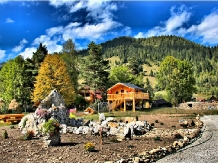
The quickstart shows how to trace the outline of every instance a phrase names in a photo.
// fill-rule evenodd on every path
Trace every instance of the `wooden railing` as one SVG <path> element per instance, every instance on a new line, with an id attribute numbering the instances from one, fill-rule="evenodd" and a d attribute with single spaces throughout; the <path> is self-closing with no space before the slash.
<path id="1" fill-rule="evenodd" d="M 114 100 L 127 99 L 131 99 L 129 100 L 134 99 L 148 99 L 149 101 L 149 95 L 148 93 L 134 92 L 130 92 L 130 93 L 114 94 L 107 94 L 107 100 Z"/>

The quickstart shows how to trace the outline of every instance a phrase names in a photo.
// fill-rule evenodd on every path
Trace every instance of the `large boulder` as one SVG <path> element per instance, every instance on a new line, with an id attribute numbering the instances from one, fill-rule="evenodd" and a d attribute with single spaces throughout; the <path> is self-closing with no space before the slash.
<path id="1" fill-rule="evenodd" d="M 69 115 L 66 107 L 65 106 L 64 101 L 62 97 L 57 91 L 58 90 L 52 90 L 50 94 L 44 99 L 42 101 L 37 108 L 34 113 L 29 114 L 23 117 L 20 122 L 19 125 L 19 127 L 23 132 L 24 133 L 28 131 L 32 131 L 36 134 L 34 135 L 41 135 L 40 131 L 42 124 L 46 122 L 50 119 L 53 118 L 53 119 L 57 119 L 60 124 L 64 124 L 68 125 L 69 121 Z"/>

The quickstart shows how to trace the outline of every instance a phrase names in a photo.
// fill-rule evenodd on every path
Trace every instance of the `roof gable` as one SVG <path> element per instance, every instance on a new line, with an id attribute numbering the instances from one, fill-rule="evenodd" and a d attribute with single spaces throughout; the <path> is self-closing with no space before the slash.
<path id="1" fill-rule="evenodd" d="M 127 87 L 135 89 L 144 91 L 145 89 L 137 86 L 133 84 L 127 83 L 118 83 L 108 89 L 109 90 L 115 87 L 117 86 L 115 85 L 120 85 L 120 84 Z"/>

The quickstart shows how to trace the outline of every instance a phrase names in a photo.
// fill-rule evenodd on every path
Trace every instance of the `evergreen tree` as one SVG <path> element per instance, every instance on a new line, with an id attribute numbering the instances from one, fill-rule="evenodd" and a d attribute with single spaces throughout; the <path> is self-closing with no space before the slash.
<path id="1" fill-rule="evenodd" d="M 152 102 L 154 95 L 154 91 L 152 87 L 149 79 L 147 78 L 146 77 L 145 88 L 149 94 L 150 103 L 151 102 Z"/>
<path id="2" fill-rule="evenodd" d="M 141 71 L 142 73 L 143 69 L 141 63 L 140 63 L 138 58 L 135 57 L 137 56 L 134 56 L 128 59 L 128 66 L 131 71 L 133 75 L 138 75 Z"/>
<path id="3" fill-rule="evenodd" d="M 36 79 L 34 78 L 38 75 L 38 71 L 39 69 L 41 64 L 48 53 L 46 46 L 41 44 L 41 42 L 39 46 L 36 51 L 37 52 L 33 52 L 33 55 L 31 59 L 29 58 L 28 57 L 25 61 L 25 71 L 27 75 L 28 73 L 28 78 L 29 82 L 27 84 L 28 86 L 31 90 L 32 91 L 34 87 L 34 84 Z"/>
<path id="4" fill-rule="evenodd" d="M 33 55 L 31 60 L 33 61 L 34 66 L 35 70 L 38 70 L 40 66 L 41 62 L 43 62 L 44 59 L 48 53 L 47 48 L 44 44 L 43 46 L 41 42 L 39 46 L 36 51 L 37 52 L 33 52 Z"/>
<path id="5" fill-rule="evenodd" d="M 96 90 L 97 89 L 106 90 L 108 81 L 108 77 L 109 73 L 108 74 L 109 65 L 109 61 L 105 60 L 103 60 L 102 53 L 102 49 L 101 45 L 98 45 L 93 42 L 92 42 L 88 45 L 89 51 L 88 49 L 89 55 L 83 60 L 82 67 L 82 75 L 85 81 L 85 84 L 89 85 L 92 89 Z"/>
<path id="6" fill-rule="evenodd" d="M 69 105 L 73 103 L 75 98 L 75 93 L 73 85 L 70 77 L 67 70 L 66 65 L 59 55 L 57 54 L 52 55 L 48 54 L 45 58 L 40 67 L 38 76 L 36 78 L 36 82 L 34 85 L 35 89 L 32 95 L 32 101 L 42 100 L 43 99 L 49 94 L 51 90 L 55 89 L 62 95 L 65 102 L 65 104 Z"/>
<path id="7" fill-rule="evenodd" d="M 66 63 L 67 69 L 70 75 L 72 82 L 74 86 L 75 91 L 77 91 L 78 85 L 79 70 L 78 69 L 79 65 L 78 64 L 78 54 L 76 50 L 75 49 L 75 45 L 72 40 L 73 39 L 70 39 L 65 42 L 67 43 L 64 43 L 62 52 L 61 57 L 64 61 Z"/>

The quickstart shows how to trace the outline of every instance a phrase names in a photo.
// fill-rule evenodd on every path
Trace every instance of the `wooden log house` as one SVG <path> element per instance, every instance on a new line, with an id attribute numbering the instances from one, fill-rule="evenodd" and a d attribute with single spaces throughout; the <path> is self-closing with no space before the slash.
<path id="1" fill-rule="evenodd" d="M 92 89 L 88 86 L 86 86 L 82 87 L 79 91 L 79 94 L 83 97 L 84 97 L 86 101 L 90 104 L 96 101 L 94 100 L 96 99 L 101 99 L 102 97 L 102 92 L 99 90 L 95 90 L 97 91 L 91 90 Z"/>
<path id="2" fill-rule="evenodd" d="M 144 93 L 145 89 L 139 87 L 133 84 L 127 83 L 118 83 L 116 84 L 107 90 L 107 98 L 108 102 L 109 110 L 114 110 L 118 107 L 123 104 L 124 108 L 123 109 L 125 113 L 126 109 L 126 103 L 128 102 L 132 102 L 132 111 L 135 112 L 135 106 L 136 102 L 143 100 L 149 100 L 149 95 L 148 93 Z"/>

